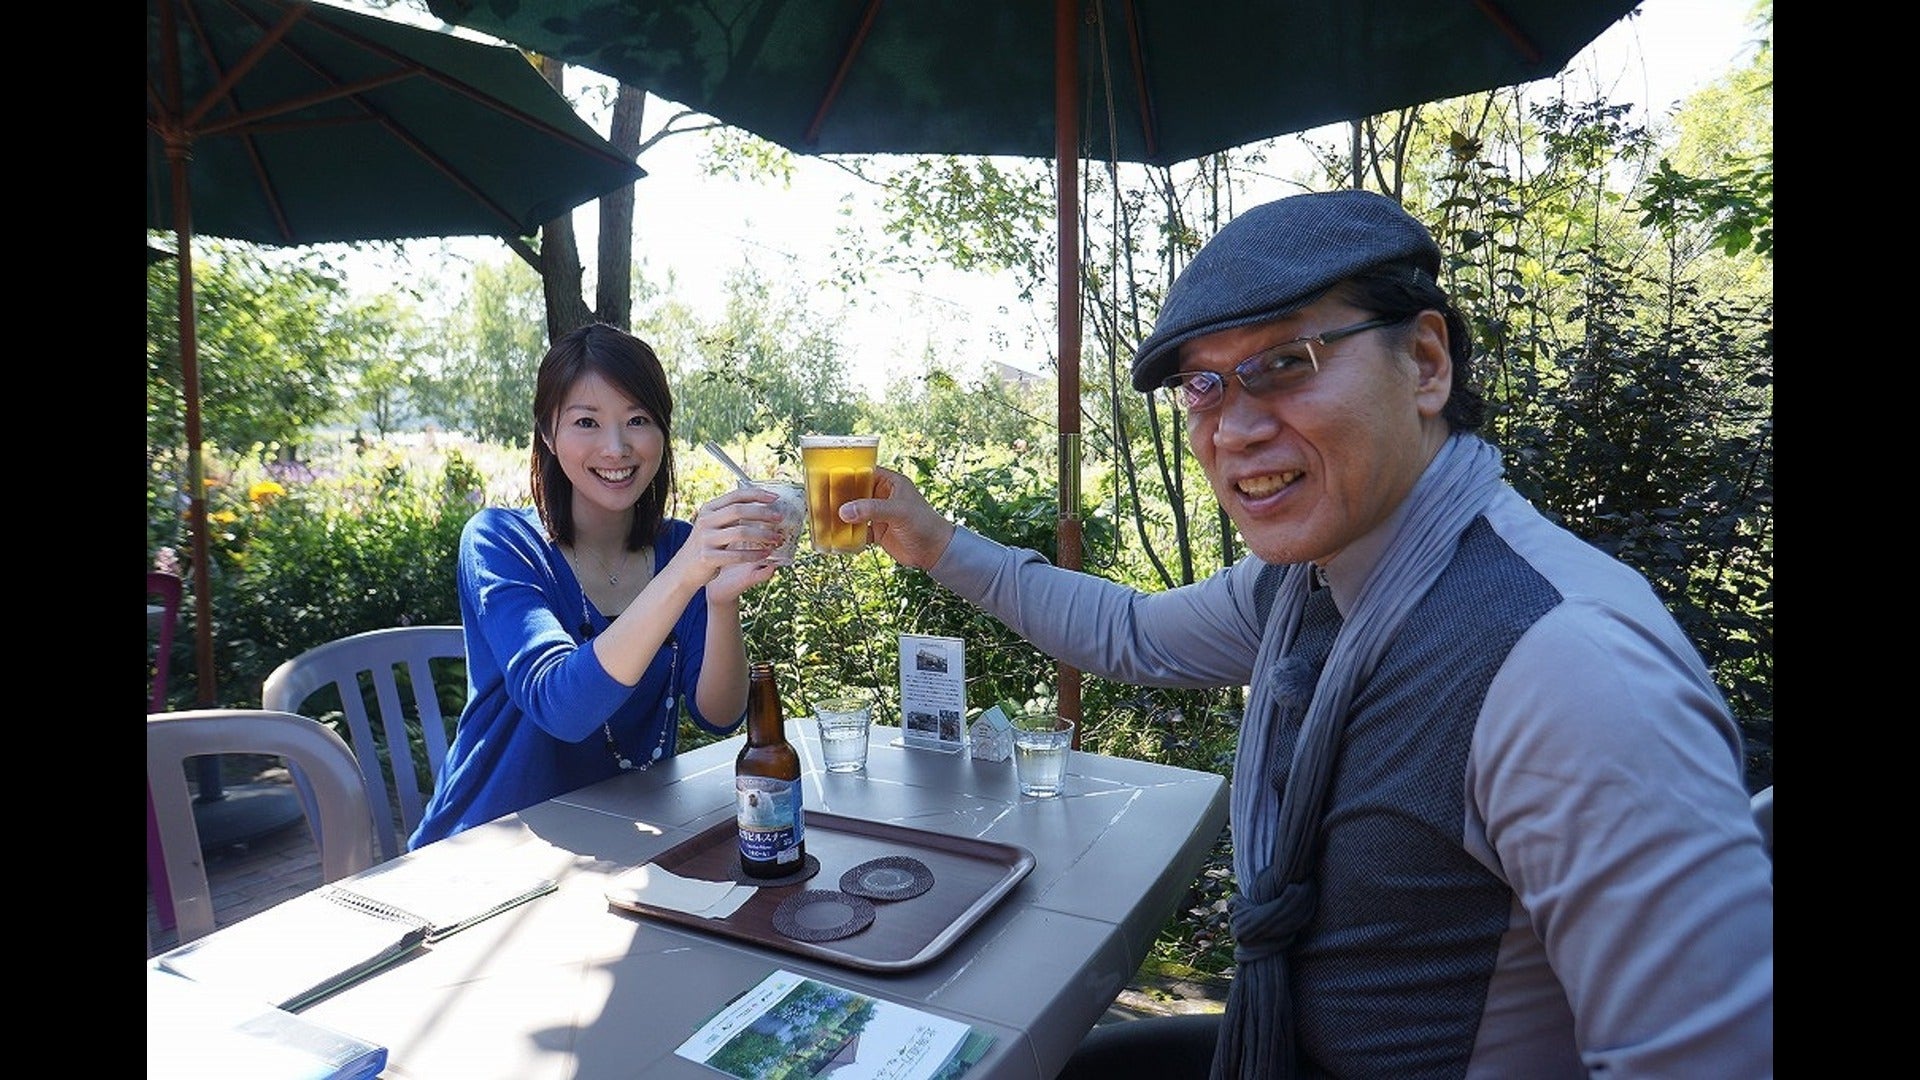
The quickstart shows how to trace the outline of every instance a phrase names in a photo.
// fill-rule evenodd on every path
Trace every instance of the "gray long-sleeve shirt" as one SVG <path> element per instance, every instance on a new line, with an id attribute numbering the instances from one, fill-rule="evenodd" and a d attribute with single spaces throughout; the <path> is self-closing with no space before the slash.
<path id="1" fill-rule="evenodd" d="M 1306 1075 L 1545 1077 L 1771 1077 L 1774 963 L 1771 865 L 1748 811 L 1737 728 L 1696 651 L 1640 575 L 1548 521 L 1509 488 L 1463 534 L 1449 566 L 1413 611 L 1352 704 L 1321 830 L 1318 910 L 1292 954 L 1293 995 Z M 1265 707 L 1268 670 L 1253 585 L 1264 564 L 1251 557 L 1194 585 L 1151 594 L 1051 566 L 1035 552 L 1004 547 L 962 528 L 930 575 L 1051 655 L 1102 677 L 1149 686 L 1251 685 L 1249 709 Z M 1238 873 L 1263 864 L 1273 847 L 1273 820 L 1254 812 L 1253 778 L 1284 774 L 1296 729 L 1282 729 L 1272 746 L 1238 748 L 1232 818 Z M 1345 550 L 1327 572 L 1336 604 L 1345 611 L 1399 524 L 1395 520 Z"/>

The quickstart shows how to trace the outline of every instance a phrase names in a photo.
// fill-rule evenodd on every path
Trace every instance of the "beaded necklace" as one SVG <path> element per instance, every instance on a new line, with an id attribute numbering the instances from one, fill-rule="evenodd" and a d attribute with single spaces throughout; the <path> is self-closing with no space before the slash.
<path id="1" fill-rule="evenodd" d="M 670 631 L 663 644 L 669 649 L 670 660 L 659 737 L 647 760 L 637 764 L 622 751 L 611 729 L 610 720 L 603 722 L 603 736 L 607 747 L 618 767 L 624 771 L 645 771 L 655 762 L 665 756 L 667 744 L 675 727 L 675 709 L 679 648 L 676 635 Z M 584 646 L 594 634 L 591 603 L 582 586 L 582 616 L 578 634 L 579 645 Z"/>

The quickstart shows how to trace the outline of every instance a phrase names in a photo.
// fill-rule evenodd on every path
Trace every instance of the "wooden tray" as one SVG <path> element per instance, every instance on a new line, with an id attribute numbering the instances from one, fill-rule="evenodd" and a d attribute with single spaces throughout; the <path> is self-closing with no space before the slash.
<path id="1" fill-rule="evenodd" d="M 760 886 L 755 896 L 726 919 L 713 919 L 639 902 L 610 901 L 619 907 L 661 920 L 746 941 L 770 949 L 872 971 L 902 971 L 924 965 L 942 954 L 1032 870 L 1033 854 L 1022 847 L 807 810 L 804 818 L 806 853 L 819 861 L 820 873 L 804 881 L 779 887 Z M 900 901 L 872 901 L 876 916 L 872 924 L 848 937 L 811 944 L 788 937 L 774 928 L 773 913 L 783 900 L 804 890 L 839 890 L 843 873 L 874 858 L 903 855 L 918 859 L 933 873 L 934 883 L 925 893 Z M 730 817 L 658 855 L 651 863 L 682 877 L 716 881 L 738 880 L 739 854 L 737 826 Z"/>

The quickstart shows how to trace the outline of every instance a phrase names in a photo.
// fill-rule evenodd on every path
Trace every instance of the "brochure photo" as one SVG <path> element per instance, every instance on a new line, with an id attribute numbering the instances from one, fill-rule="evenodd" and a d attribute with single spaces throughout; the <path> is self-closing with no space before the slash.
<path id="1" fill-rule="evenodd" d="M 741 1080 L 780 1080 L 830 1075 L 836 1080 L 947 1080 L 961 1075 L 991 1047 L 992 1035 L 975 1031 L 969 1025 L 779 969 L 721 1011 L 676 1050 L 677 1055 Z"/>

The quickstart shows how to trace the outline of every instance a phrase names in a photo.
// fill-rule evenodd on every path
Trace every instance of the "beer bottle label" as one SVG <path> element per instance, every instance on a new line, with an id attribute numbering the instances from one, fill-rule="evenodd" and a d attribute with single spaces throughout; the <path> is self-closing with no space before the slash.
<path id="1" fill-rule="evenodd" d="M 741 775 L 735 778 L 738 828 L 742 855 L 753 862 L 798 865 L 804 826 L 799 782 L 766 777 Z"/>

